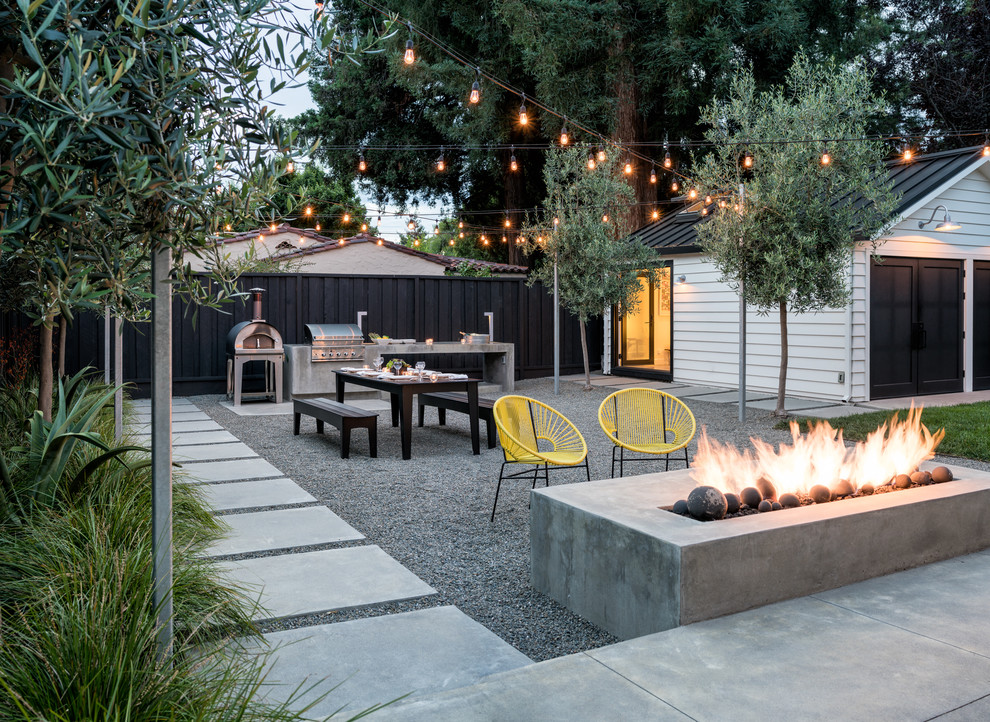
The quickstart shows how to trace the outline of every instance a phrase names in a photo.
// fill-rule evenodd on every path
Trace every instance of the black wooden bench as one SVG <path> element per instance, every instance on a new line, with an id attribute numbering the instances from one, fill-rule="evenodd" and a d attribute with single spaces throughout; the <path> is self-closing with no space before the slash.
<path id="1" fill-rule="evenodd" d="M 324 421 L 340 429 L 341 433 L 341 458 L 349 459 L 350 433 L 353 428 L 367 428 L 369 435 L 370 457 L 377 458 L 377 414 L 366 410 L 323 398 L 312 398 L 308 399 L 293 399 L 294 423 L 294 435 L 300 435 L 300 421 L 303 414 L 316 418 L 317 433 L 324 433 Z"/>
<path id="2" fill-rule="evenodd" d="M 438 407 L 439 423 L 442 426 L 446 424 L 446 411 L 449 410 L 469 414 L 469 406 L 466 392 L 436 392 L 434 393 L 423 393 L 418 395 L 419 403 L 419 419 L 418 424 L 421 428 L 424 424 L 424 414 L 426 406 Z M 488 448 L 496 448 L 496 430 L 493 412 L 494 400 L 478 398 L 479 418 L 486 422 L 488 441 Z"/>

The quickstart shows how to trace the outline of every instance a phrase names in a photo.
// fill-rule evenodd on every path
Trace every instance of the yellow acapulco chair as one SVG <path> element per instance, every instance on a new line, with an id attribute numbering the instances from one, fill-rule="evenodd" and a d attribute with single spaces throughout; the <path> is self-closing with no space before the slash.
<path id="1" fill-rule="evenodd" d="M 644 388 L 631 388 L 618 391 L 606 397 L 599 409 L 599 424 L 613 444 L 612 474 L 614 478 L 617 451 L 621 478 L 624 462 L 653 460 L 648 458 L 625 458 L 626 451 L 657 456 L 666 454 L 666 469 L 669 470 L 670 453 L 683 449 L 687 467 L 689 463 L 687 446 L 696 432 L 696 422 L 692 413 L 681 400 L 662 391 Z"/>
<path id="2" fill-rule="evenodd" d="M 532 476 L 534 489 L 541 470 L 548 487 L 549 483 L 548 467 L 584 467 L 589 481 L 590 475 L 587 459 L 587 446 L 583 437 L 574 424 L 556 410 L 534 399 L 516 395 L 506 395 L 496 400 L 493 410 L 494 418 L 505 459 L 502 465 L 491 517 L 493 522 L 501 484 L 504 479 Z M 533 469 L 506 475 L 505 470 L 507 464 L 534 465 Z"/>

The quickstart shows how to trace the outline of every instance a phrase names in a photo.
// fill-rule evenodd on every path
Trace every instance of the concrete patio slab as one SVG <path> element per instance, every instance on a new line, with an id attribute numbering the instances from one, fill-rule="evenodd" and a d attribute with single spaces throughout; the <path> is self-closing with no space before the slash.
<path id="1" fill-rule="evenodd" d="M 873 412 L 877 410 L 869 407 L 854 405 L 834 405 L 811 409 L 794 415 L 801 417 L 818 417 L 828 419 Z"/>
<path id="2" fill-rule="evenodd" d="M 364 536 L 323 505 L 298 509 L 273 510 L 239 514 L 231 514 L 220 517 L 230 528 L 230 532 L 208 549 L 206 555 L 210 557 L 255 552 L 281 550 L 312 545 L 364 539 Z"/>
<path id="3" fill-rule="evenodd" d="M 236 407 L 232 401 L 225 400 L 220 402 L 221 406 L 240 416 L 255 416 L 286 415 L 292 413 L 292 402 L 288 401 L 278 404 L 271 401 L 245 402 Z"/>
<path id="4" fill-rule="evenodd" d="M 990 693 L 964 706 L 962 706 L 936 718 L 940 722 L 986 722 L 990 717 Z"/>
<path id="5" fill-rule="evenodd" d="M 702 397 L 714 394 L 724 393 L 725 389 L 711 387 L 695 386 L 685 386 L 678 389 L 675 395 L 679 398 Z M 699 398 L 699 400 L 706 400 L 708 399 Z"/>
<path id="6" fill-rule="evenodd" d="M 205 431 L 223 430 L 222 426 L 216 422 L 207 418 L 206 420 L 188 421 L 172 421 L 172 434 Z M 130 427 L 135 433 L 146 434 L 150 434 L 150 423 L 146 424 L 135 424 Z"/>
<path id="7" fill-rule="evenodd" d="M 718 403 L 733 403 L 738 402 L 738 391 L 722 391 L 718 393 L 706 394 L 703 400 Z M 776 398 L 767 394 L 763 394 L 755 392 L 747 392 L 747 406 L 750 406 L 752 402 L 773 398 Z"/>
<path id="8" fill-rule="evenodd" d="M 792 398 L 793 397 L 785 397 L 784 402 L 784 407 L 786 411 L 802 411 L 815 410 L 819 408 L 825 408 L 834 404 L 831 402 Z M 748 408 L 770 411 L 776 410 L 776 396 L 771 396 L 764 399 L 752 401 L 748 399 L 746 404 Z"/>
<path id="9" fill-rule="evenodd" d="M 212 482 L 245 480 L 282 477 L 283 473 L 273 465 L 261 458 L 222 461 L 196 462 L 183 465 L 183 472 L 188 475 L 190 481 L 207 483 Z"/>
<path id="10" fill-rule="evenodd" d="M 473 686 L 448 692 L 411 697 L 374 714 L 376 718 L 393 722 L 521 722 L 567 722 L 589 720 L 597 722 L 628 722 L 633 720 L 684 721 L 691 719 L 661 700 L 620 676 L 585 654 L 576 654 L 547 661 L 517 670 L 494 675 Z"/>
<path id="11" fill-rule="evenodd" d="M 318 501 L 291 479 L 281 478 L 255 481 L 211 484 L 201 485 L 201 492 L 213 510 L 220 511 L 275 506 L 285 506 Z"/>
<path id="12" fill-rule="evenodd" d="M 172 412 L 172 417 L 173 423 L 177 421 L 197 421 L 210 420 L 210 417 L 205 413 L 198 410 L 192 411 L 184 411 L 185 407 L 181 407 L 183 410 Z M 148 413 L 135 413 L 130 418 L 130 423 L 134 425 L 150 424 L 151 420 L 150 410 Z"/>
<path id="13" fill-rule="evenodd" d="M 173 451 L 173 459 L 178 462 L 215 461 L 219 460 L 258 457 L 258 454 L 245 444 L 238 442 L 229 443 L 179 447 Z"/>
<path id="14" fill-rule="evenodd" d="M 985 695 L 990 685 L 990 659 L 814 599 L 799 599 L 637 639 L 586 653 L 617 673 L 697 720 L 778 720 L 797 719 L 924 720 Z"/>
<path id="15" fill-rule="evenodd" d="M 136 409 L 145 408 L 151 409 L 151 400 L 147 398 L 137 399 L 131 401 L 132 406 Z M 172 398 L 171 403 L 174 409 L 177 406 L 186 406 L 194 408 L 198 408 L 189 400 L 184 398 Z"/>
<path id="16" fill-rule="evenodd" d="M 299 699 L 300 708 L 335 685 L 341 685 L 306 714 L 314 717 L 329 714 L 342 707 L 353 714 L 377 703 L 388 702 L 411 692 L 415 695 L 458 688 L 475 683 L 486 676 L 532 664 L 528 658 L 452 605 L 415 611 L 284 631 L 263 635 L 270 648 L 277 648 L 267 669 L 268 678 L 278 680 L 280 685 L 267 692 L 268 699 L 284 701 L 298 685 L 308 686 L 325 679 L 316 689 Z M 246 649 L 258 649 L 260 644 L 253 641 Z"/>
<path id="17" fill-rule="evenodd" d="M 642 380 L 630 377 L 608 376 L 600 378 L 591 378 L 591 386 L 614 386 L 618 387 L 633 386 L 637 385 Z M 578 383 L 584 383 L 584 377 L 574 380 Z"/>
<path id="18" fill-rule="evenodd" d="M 258 591 L 258 598 L 268 613 L 264 618 L 277 618 L 361 607 L 384 602 L 399 601 L 436 594 L 435 590 L 405 568 L 376 545 L 264 557 L 233 562 L 219 562 L 220 570 L 238 584 L 249 585 Z"/>
<path id="19" fill-rule="evenodd" d="M 986 622 L 986 601 L 990 596 L 990 553 L 983 552 L 936 563 L 930 565 L 816 594 L 815 598 L 858 613 L 990 658 L 990 626 Z"/>
<path id="20" fill-rule="evenodd" d="M 187 432 L 173 433 L 173 447 L 236 442 L 240 440 L 228 431 L 221 431 Z"/>

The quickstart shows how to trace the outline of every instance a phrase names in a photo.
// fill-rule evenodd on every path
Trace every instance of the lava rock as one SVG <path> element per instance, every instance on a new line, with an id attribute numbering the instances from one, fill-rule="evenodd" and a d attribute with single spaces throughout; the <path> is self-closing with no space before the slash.
<path id="1" fill-rule="evenodd" d="M 894 479 L 894 485 L 896 488 L 903 489 L 910 487 L 911 483 L 911 478 L 906 474 L 898 474 Z"/>
<path id="2" fill-rule="evenodd" d="M 864 495 L 872 495 L 875 490 L 873 484 L 867 483 L 860 487 L 859 491 Z"/>
<path id="3" fill-rule="evenodd" d="M 688 515 L 689 513 L 687 501 L 682 499 L 675 502 L 672 508 L 672 511 L 677 514 L 684 515 Z"/>
<path id="4" fill-rule="evenodd" d="M 768 512 L 773 510 L 773 503 L 768 500 L 764 499 L 759 503 L 758 507 L 758 511 L 762 513 L 763 512 Z"/>
<path id="5" fill-rule="evenodd" d="M 831 491 L 826 486 L 819 484 L 812 487 L 809 492 L 809 495 L 814 502 L 819 504 L 828 502 L 832 499 Z"/>
<path id="6" fill-rule="evenodd" d="M 944 483 L 953 479 L 953 475 L 950 469 L 944 466 L 939 466 L 931 471 L 931 475 L 933 483 Z"/>
<path id="7" fill-rule="evenodd" d="M 772 502 L 777 500 L 777 491 L 774 485 L 769 480 L 764 477 L 762 477 L 756 481 L 756 487 L 760 492 L 763 499 L 768 500 Z"/>
<path id="8" fill-rule="evenodd" d="M 928 485 L 932 483 L 932 481 L 930 473 L 926 471 L 917 471 L 912 473 L 910 477 L 912 482 L 919 485 Z"/>
<path id="9" fill-rule="evenodd" d="M 725 497 L 727 505 L 726 514 L 733 514 L 738 512 L 740 508 L 740 499 L 735 493 L 725 493 Z"/>
<path id="10" fill-rule="evenodd" d="M 724 518 L 727 508 L 726 498 L 721 491 L 711 486 L 699 486 L 691 491 L 687 500 L 687 506 L 691 516 L 703 521 L 716 520 Z"/>
<path id="11" fill-rule="evenodd" d="M 772 505 L 771 506 L 773 511 L 778 511 L 782 509 L 783 508 L 780 502 L 779 501 L 775 501 L 770 504 Z"/>
<path id="12" fill-rule="evenodd" d="M 744 504 L 752 508 L 757 508 L 763 499 L 762 495 L 758 489 L 754 487 L 745 487 L 740 493 L 740 501 Z"/>
<path id="13" fill-rule="evenodd" d="M 833 500 L 835 499 L 846 496 L 852 495 L 854 491 L 852 484 L 847 480 L 838 480 L 833 487 L 831 491 Z"/>
<path id="14" fill-rule="evenodd" d="M 798 496 L 792 493 L 787 493 L 780 495 L 779 502 L 783 508 L 795 508 L 800 506 L 800 500 Z"/>

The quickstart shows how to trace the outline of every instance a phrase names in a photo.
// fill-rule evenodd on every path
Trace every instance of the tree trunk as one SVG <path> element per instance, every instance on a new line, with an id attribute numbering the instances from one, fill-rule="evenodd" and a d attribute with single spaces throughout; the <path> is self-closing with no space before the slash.
<path id="1" fill-rule="evenodd" d="M 593 388 L 590 381 L 590 370 L 586 332 L 586 324 L 584 320 L 579 320 L 581 344 L 582 344 L 582 352 L 586 381 L 584 390 L 589 391 Z"/>
<path id="2" fill-rule="evenodd" d="M 53 329 L 54 319 L 48 318 L 41 324 L 40 337 L 38 408 L 42 413 L 44 420 L 50 422 L 52 417 L 53 371 Z"/>
<path id="3" fill-rule="evenodd" d="M 61 316 L 59 323 L 58 356 L 58 374 L 59 378 L 64 378 L 66 374 L 65 367 L 65 362 L 66 340 L 68 328 L 68 322 L 65 316 Z"/>
<path id="4" fill-rule="evenodd" d="M 778 384 L 778 394 L 777 403 L 774 415 L 778 417 L 783 417 L 788 416 L 785 407 L 785 396 L 788 359 L 787 318 L 787 305 L 786 300 L 779 301 L 779 318 L 780 328 L 781 350 Z"/>
<path id="5" fill-rule="evenodd" d="M 627 51 L 627 43 L 624 37 L 612 49 L 613 60 L 618 66 L 615 88 L 616 98 L 616 124 L 613 138 L 618 143 L 632 143 L 644 141 L 645 123 L 640 111 L 639 91 L 635 68 Z M 652 206 L 657 201 L 657 186 L 650 183 L 651 163 L 629 155 L 633 171 L 627 180 L 633 189 L 638 205 L 623 212 L 616 212 L 618 233 L 622 237 L 646 224 L 651 218 Z M 621 164 L 625 164 L 626 158 L 618 158 Z"/>

